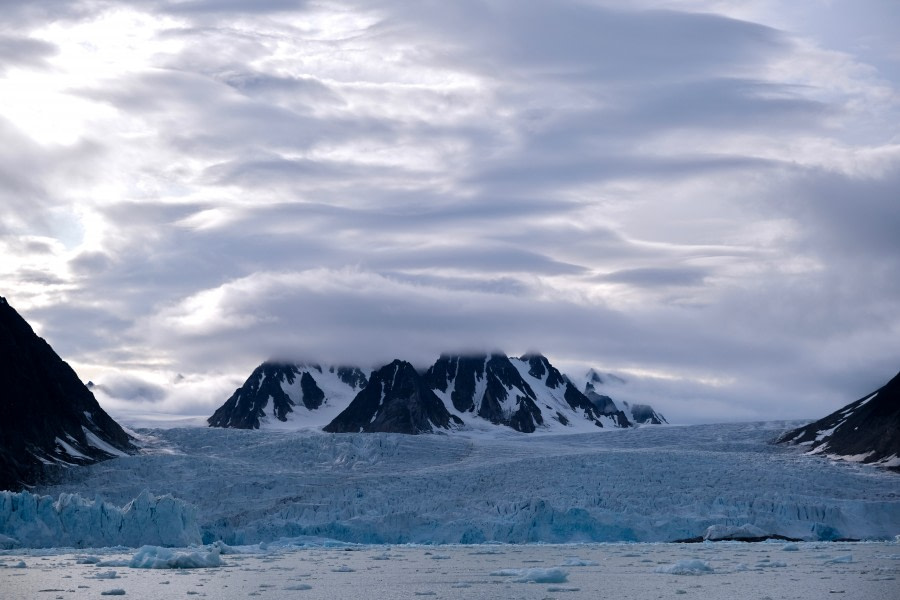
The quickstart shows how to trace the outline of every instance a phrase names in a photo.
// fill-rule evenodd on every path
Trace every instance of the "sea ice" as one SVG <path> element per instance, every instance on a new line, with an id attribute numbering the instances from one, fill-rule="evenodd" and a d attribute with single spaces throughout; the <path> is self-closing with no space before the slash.
<path id="1" fill-rule="evenodd" d="M 568 571 L 558 568 L 531 568 L 529 569 L 503 569 L 491 572 L 491 576 L 513 577 L 513 581 L 525 583 L 562 583 L 567 581 Z"/>
<path id="2" fill-rule="evenodd" d="M 661 566 L 656 569 L 657 573 L 681 575 L 699 575 L 712 573 L 715 571 L 708 562 L 698 559 L 683 559 L 671 565 Z"/>
<path id="3" fill-rule="evenodd" d="M 209 550 L 197 550 L 179 551 L 155 546 L 145 545 L 139 549 L 128 565 L 133 568 L 156 569 L 191 569 L 196 568 L 219 567 L 223 565 L 220 555 L 220 549 L 214 546 Z"/>

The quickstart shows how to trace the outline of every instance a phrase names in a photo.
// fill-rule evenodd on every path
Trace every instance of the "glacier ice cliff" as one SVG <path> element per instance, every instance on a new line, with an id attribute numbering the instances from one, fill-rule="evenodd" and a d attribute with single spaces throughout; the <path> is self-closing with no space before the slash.
<path id="1" fill-rule="evenodd" d="M 194 507 L 169 495 L 155 496 L 145 490 L 122 508 L 99 500 L 87 500 L 78 494 L 64 493 L 57 498 L 24 492 L 15 493 L 3 491 L 0 495 L 0 540 L 5 536 L 7 547 L 101 547 L 119 545 L 136 547 L 145 544 L 168 546 L 183 546 L 198 543 L 201 538 Z"/>

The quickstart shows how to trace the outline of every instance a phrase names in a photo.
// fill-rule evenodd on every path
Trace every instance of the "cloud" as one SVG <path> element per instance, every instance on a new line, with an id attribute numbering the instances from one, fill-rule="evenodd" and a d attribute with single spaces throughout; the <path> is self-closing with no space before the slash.
<path id="1" fill-rule="evenodd" d="M 95 393 L 101 392 L 110 398 L 129 403 L 154 403 L 163 400 L 167 394 L 166 390 L 162 386 L 143 380 L 138 377 L 121 374 L 114 374 L 109 376 L 101 382 L 95 383 L 92 389 Z"/>
<path id="2" fill-rule="evenodd" d="M 107 403 L 185 413 L 213 408 L 264 358 L 290 356 L 371 365 L 400 356 L 424 366 L 445 350 L 499 348 L 514 354 L 536 347 L 562 365 L 625 373 L 643 382 L 631 387 L 675 421 L 819 416 L 883 383 L 898 365 L 898 176 L 896 79 L 882 46 L 859 53 L 806 3 L 787 11 L 698 0 L 640 10 L 606 2 L 343 2 L 328 4 L 274 0 L 255 3 L 147 0 L 124 6 L 101 2 L 0 3 L 11 29 L 0 40 L 3 90 L 33 89 L 42 110 L 56 106 L 64 120 L 36 119 L 28 103 L 0 114 L 0 287 L 62 354 L 98 381 L 125 381 Z M 115 43 L 96 37 L 110 23 L 119 27 Z M 829 24 L 851 7 L 828 7 Z"/>
<path id="3" fill-rule="evenodd" d="M 709 271 L 705 269 L 694 267 L 676 267 L 664 268 L 647 267 L 630 269 L 616 271 L 599 277 L 603 281 L 649 287 L 664 286 L 693 286 L 702 284 Z"/>
<path id="4" fill-rule="evenodd" d="M 45 59 L 56 53 L 57 49 L 55 45 L 45 41 L 27 37 L 6 35 L 0 35 L 0 73 L 14 65 L 30 67 L 46 67 Z"/>

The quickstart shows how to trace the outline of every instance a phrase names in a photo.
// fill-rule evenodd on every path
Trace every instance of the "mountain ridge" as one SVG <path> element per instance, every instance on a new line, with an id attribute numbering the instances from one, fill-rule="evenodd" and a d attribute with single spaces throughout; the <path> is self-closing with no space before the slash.
<path id="1" fill-rule="evenodd" d="M 867 464 L 875 464 L 900 472 L 900 372 L 887 383 L 877 390 L 812 423 L 789 431 L 780 437 L 776 442 L 809 447 L 808 454 L 822 454 L 832 458 Z"/>
<path id="2" fill-rule="evenodd" d="M 131 452 L 136 449 L 130 436 L 102 409 L 92 393 L 73 370 L 4 298 L 0 297 L 0 407 L 3 417 L 0 421 L 0 489 L 13 489 L 34 483 L 57 467 L 89 464 Z"/>
<path id="3" fill-rule="evenodd" d="M 420 377 L 423 385 L 439 399 L 454 424 L 453 430 L 488 430 L 500 427 L 524 433 L 545 432 L 586 432 L 604 428 L 631 427 L 639 423 L 630 419 L 631 410 L 624 411 L 610 399 L 607 407 L 599 405 L 540 353 L 531 352 L 519 357 L 510 357 L 498 351 L 487 353 L 443 354 L 429 367 L 417 370 L 405 361 L 400 361 Z M 210 426 L 245 428 L 310 428 L 328 431 L 369 431 L 368 422 L 360 419 L 379 419 L 371 407 L 372 400 L 365 392 L 373 374 L 397 362 L 396 360 L 368 374 L 357 367 L 324 367 L 314 363 L 265 362 L 258 366 L 242 386 L 206 420 Z M 407 434 L 446 429 L 447 416 L 441 414 L 431 428 L 405 425 L 398 428 Z M 335 423 L 361 393 L 365 396 L 351 413 Z M 416 398 L 431 403 L 430 394 L 419 393 Z M 428 413 L 433 409 L 419 406 Z"/>

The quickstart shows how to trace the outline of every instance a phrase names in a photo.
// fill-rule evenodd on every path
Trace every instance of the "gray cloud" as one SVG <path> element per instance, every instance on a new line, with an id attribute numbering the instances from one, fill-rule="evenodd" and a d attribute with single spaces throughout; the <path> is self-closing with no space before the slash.
<path id="1" fill-rule="evenodd" d="M 714 3 L 697 12 L 621 10 L 584 2 L 341 2 L 337 6 L 285 1 L 147 1 L 124 8 L 172 18 L 152 34 L 144 60 L 108 79 L 87 78 L 68 94 L 95 109 L 85 135 L 72 143 L 40 143 L 0 110 L 0 248 L 10 259 L 0 267 L 0 284 L 64 357 L 103 374 L 108 400 L 180 412 L 210 409 L 259 361 L 274 356 L 373 364 L 399 356 L 427 365 L 442 351 L 467 349 L 540 350 L 562 365 L 628 373 L 634 401 L 648 400 L 676 421 L 818 416 L 884 382 L 900 364 L 895 338 L 900 329 L 898 173 L 896 79 L 845 54 L 828 54 L 798 38 L 760 22 L 729 19 Z M 67 46 L 34 39 L 33 28 L 57 19 L 82 23 L 115 6 L 110 3 L 0 3 L 17 33 L 0 38 L 0 57 L 36 76 L 54 77 L 44 61 Z"/>
<path id="2" fill-rule="evenodd" d="M 600 276 L 598 280 L 618 283 L 623 283 L 638 286 L 654 287 L 659 286 L 693 286 L 702 284 L 704 280 L 709 273 L 708 269 L 693 267 L 646 267 L 621 270 Z"/>
<path id="3" fill-rule="evenodd" d="M 161 386 L 141 379 L 137 377 L 119 374 L 114 374 L 100 382 L 95 382 L 94 391 L 99 391 L 117 400 L 129 402 L 147 402 L 154 403 L 163 400 L 166 396 L 166 390 Z"/>
<path id="4" fill-rule="evenodd" d="M 27 37 L 4 35 L 0 35 L 0 75 L 6 69 L 13 65 L 32 67 L 46 67 L 45 59 L 57 52 L 56 46 L 45 41 Z"/>

